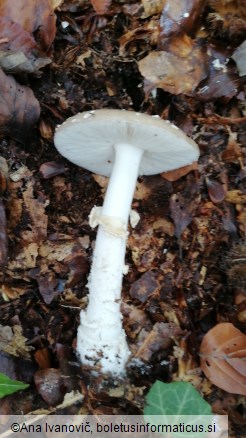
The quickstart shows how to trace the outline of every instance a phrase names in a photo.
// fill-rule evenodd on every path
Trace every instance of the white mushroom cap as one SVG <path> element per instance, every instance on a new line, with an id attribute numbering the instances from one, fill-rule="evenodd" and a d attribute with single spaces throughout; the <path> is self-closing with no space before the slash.
<path id="1" fill-rule="evenodd" d="M 110 177 L 113 166 L 115 153 L 114 145 L 118 143 L 126 143 L 144 150 L 144 153 L 140 164 L 139 175 L 150 175 L 157 174 L 184 166 L 197 160 L 199 155 L 199 149 L 195 142 L 189 138 L 178 128 L 174 125 L 157 117 L 125 110 L 109 109 L 98 110 L 80 113 L 68 119 L 61 125 L 57 128 L 54 139 L 55 145 L 59 152 L 65 157 L 72 162 L 95 173 Z"/>

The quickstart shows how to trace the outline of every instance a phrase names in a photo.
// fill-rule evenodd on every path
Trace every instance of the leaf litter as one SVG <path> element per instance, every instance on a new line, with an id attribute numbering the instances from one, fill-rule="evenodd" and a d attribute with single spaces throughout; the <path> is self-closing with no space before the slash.
<path id="1" fill-rule="evenodd" d="M 191 381 L 216 411 L 229 412 L 231 430 L 243 437 L 243 415 L 240 394 L 234 394 L 232 386 L 227 386 L 225 358 L 218 361 L 220 382 L 216 381 L 216 359 L 208 351 L 209 375 L 203 366 L 203 356 L 199 354 L 209 336 L 209 347 L 218 339 L 218 352 L 223 350 L 224 340 L 212 332 L 223 324 L 230 324 L 229 337 L 236 330 L 245 333 L 245 236 L 246 229 L 245 184 L 245 108 L 244 67 L 237 54 L 244 50 L 245 28 L 245 12 L 240 1 L 174 1 L 102 2 L 77 0 L 25 2 L 25 11 L 21 13 L 22 0 L 15 9 L 11 0 L 0 2 L 0 156 L 0 214 L 1 294 L 1 324 L 16 341 L 15 350 L 0 352 L 0 371 L 9 373 L 11 378 L 31 383 L 31 387 L 13 400 L 10 396 L 0 402 L 1 413 L 30 412 L 43 408 L 59 406 L 65 394 L 78 389 L 82 393 L 83 413 L 143 413 L 144 395 L 155 380 L 167 382 L 178 380 Z M 141 216 L 135 229 L 130 228 L 126 261 L 128 272 L 124 278 L 122 311 L 132 356 L 124 386 L 92 377 L 89 370 L 82 374 L 74 351 L 80 309 L 87 306 L 87 281 L 96 232 L 89 227 L 88 216 L 94 205 L 101 205 L 108 180 L 78 168 L 59 156 L 53 145 L 53 134 L 56 125 L 75 113 L 102 107 L 130 109 L 166 118 L 182 129 L 198 143 L 201 152 L 199 163 L 167 174 L 139 179 L 132 208 Z M 236 350 L 229 371 L 239 379 L 243 378 L 241 350 Z M 54 387 L 54 398 L 50 391 Z"/>

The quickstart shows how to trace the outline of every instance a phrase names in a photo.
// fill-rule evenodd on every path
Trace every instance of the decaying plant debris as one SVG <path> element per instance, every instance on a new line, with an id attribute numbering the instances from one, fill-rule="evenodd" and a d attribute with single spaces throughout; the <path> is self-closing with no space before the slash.
<path id="1" fill-rule="evenodd" d="M 148 1 L 25 0 L 25 12 L 13 5 L 13 0 L 1 0 L 0 5 L 0 244 L 1 283 L 0 371 L 32 385 L 25 392 L 1 400 L 1 413 L 32 412 L 41 408 L 54 410 L 73 391 L 80 391 L 85 399 L 73 406 L 73 412 L 89 412 L 93 414 L 141 413 L 146 391 L 156 379 L 168 382 L 175 380 L 191 381 L 211 404 L 215 413 L 229 413 L 231 437 L 244 437 L 245 403 L 242 395 L 234 394 L 234 388 L 226 386 L 227 392 L 212 384 L 201 371 L 199 349 L 205 335 L 216 328 L 217 338 L 226 341 L 218 332 L 225 322 L 232 327 L 229 342 L 237 329 L 244 337 L 246 322 L 246 249 L 246 159 L 245 64 L 243 58 L 245 51 L 246 1 L 215 0 L 200 1 L 162 0 Z M 130 230 L 127 253 L 128 272 L 125 276 L 122 310 L 132 356 L 126 381 L 116 383 L 109 380 L 103 387 L 100 379 L 92 381 L 89 370 L 81 368 L 74 353 L 79 313 L 87 304 L 87 280 L 96 232 L 89 227 L 88 216 L 93 206 L 102 204 L 107 179 L 78 168 L 59 156 L 53 144 L 54 128 L 76 112 L 101 108 L 130 109 L 169 119 L 197 142 L 201 152 L 199 163 L 181 170 L 139 179 L 133 204 L 141 219 L 135 229 Z M 240 368 L 240 378 L 245 386 L 245 363 Z M 50 385 L 55 388 L 52 396 L 44 389 Z M 222 381 L 224 364 L 219 371 Z"/>

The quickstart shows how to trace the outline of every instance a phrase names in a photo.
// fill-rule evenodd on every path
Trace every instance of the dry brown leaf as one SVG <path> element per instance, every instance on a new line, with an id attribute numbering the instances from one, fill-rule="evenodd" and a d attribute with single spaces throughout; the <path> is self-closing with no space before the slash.
<path id="1" fill-rule="evenodd" d="M 103 192 L 105 192 L 107 188 L 109 180 L 109 178 L 101 175 L 93 174 L 92 175 L 93 178 L 103 190 Z"/>
<path id="2" fill-rule="evenodd" d="M 161 173 L 161 176 L 165 179 L 172 182 L 177 180 L 184 176 L 193 170 L 198 170 L 198 164 L 199 163 L 195 162 L 191 164 L 172 171 Z"/>
<path id="3" fill-rule="evenodd" d="M 136 188 L 134 194 L 134 199 L 137 200 L 145 200 L 150 196 L 152 192 L 151 188 L 147 187 L 145 183 L 144 182 L 140 182 L 138 181 L 136 185 Z"/>
<path id="4" fill-rule="evenodd" d="M 160 24 L 161 32 L 160 39 L 164 38 L 169 37 L 174 34 L 183 31 L 187 33 L 192 32 L 193 34 L 196 27 L 199 22 L 205 3 L 203 0 L 166 0 L 165 4 L 160 20 Z"/>
<path id="5" fill-rule="evenodd" d="M 224 200 L 227 192 L 226 189 L 225 185 L 220 184 L 218 181 L 212 179 L 207 177 L 206 179 L 206 183 L 209 197 L 213 203 L 218 203 Z"/>
<path id="6" fill-rule="evenodd" d="M 6 284 L 2 284 L 1 287 L 1 293 L 4 301 L 7 301 L 14 300 L 25 294 L 29 292 L 28 288 L 26 287 L 16 287 L 18 286 L 13 287 Z"/>
<path id="7" fill-rule="evenodd" d="M 49 50 L 56 34 L 56 18 L 49 0 L 0 0 L 0 17 L 5 17 L 20 25 L 22 29 L 29 33 L 31 35 L 35 35 L 37 42 L 41 49 L 45 51 Z"/>
<path id="8" fill-rule="evenodd" d="M 245 76 L 246 74 L 246 40 L 233 52 L 232 59 L 236 62 L 239 73 L 239 76 Z"/>
<path id="9" fill-rule="evenodd" d="M 64 0 L 51 0 L 51 5 L 53 9 L 54 10 L 55 10 L 61 6 L 64 2 Z"/>
<path id="10" fill-rule="evenodd" d="M 78 243 L 74 240 L 70 241 L 56 242 L 49 241 L 45 241 L 41 244 L 39 252 L 40 256 L 46 259 L 46 263 L 48 262 L 47 261 L 55 263 L 53 262 L 57 261 L 60 262 L 64 261 L 67 257 L 71 256 L 72 253 L 77 244 Z"/>
<path id="11" fill-rule="evenodd" d="M 53 178 L 53 177 L 63 173 L 65 172 L 65 168 L 64 164 L 52 161 L 53 162 L 48 162 L 44 163 L 40 166 L 39 170 L 43 178 L 46 179 Z"/>
<path id="12" fill-rule="evenodd" d="M 149 332 L 152 328 L 152 324 L 145 311 L 134 306 L 135 305 L 130 305 L 124 302 L 121 305 L 121 311 L 124 317 L 124 328 L 126 332 L 128 337 L 132 340 L 135 340 L 138 336 L 141 331 L 144 330 Z"/>
<path id="13" fill-rule="evenodd" d="M 153 224 L 153 230 L 156 231 L 160 232 L 167 235 L 172 236 L 174 235 L 174 227 L 173 223 L 164 218 L 158 218 Z"/>
<path id="14" fill-rule="evenodd" d="M 44 273 L 40 273 L 40 269 L 38 267 L 37 269 L 33 269 L 30 273 L 30 277 L 37 280 L 38 285 L 40 294 L 46 304 L 51 304 L 51 303 L 59 294 L 59 283 L 58 278 L 57 280 L 54 272 L 50 271 Z M 48 266 L 46 269 L 48 270 Z"/>
<path id="15" fill-rule="evenodd" d="M 37 243 L 33 242 L 28 244 L 23 245 L 23 241 L 21 245 L 17 246 L 16 249 L 17 254 L 15 255 L 13 260 L 10 260 L 8 264 L 8 268 L 9 270 L 14 272 L 21 269 L 23 270 L 28 269 L 34 268 L 36 266 L 36 262 L 38 255 L 38 247 Z"/>
<path id="16" fill-rule="evenodd" d="M 90 2 L 92 5 L 94 9 L 98 15 L 102 15 L 106 13 L 107 12 L 109 7 L 111 4 L 111 0 L 90 0 Z"/>
<path id="17" fill-rule="evenodd" d="M 36 43 L 33 37 L 30 33 L 23 29 L 21 25 L 13 21 L 8 17 L 4 16 L 0 16 L 0 47 L 1 51 L 12 51 L 16 53 L 21 52 L 26 55 L 30 55 L 37 48 Z"/>
<path id="18" fill-rule="evenodd" d="M 210 23 L 212 32 L 214 36 L 226 38 L 227 40 L 233 38 L 235 40 L 239 39 L 240 40 L 245 37 L 246 25 L 246 14 L 245 1 L 243 0 L 217 1 L 219 0 L 209 0 L 208 3 L 212 10 L 208 15 L 208 19 Z"/>
<path id="19" fill-rule="evenodd" d="M 8 268 L 11 272 L 11 275 L 15 275 L 19 270 L 35 268 L 38 255 L 39 244 L 47 238 L 47 229 L 48 219 L 45 213 L 45 208 L 47 204 L 47 200 L 43 197 L 41 195 L 36 199 L 34 195 L 34 179 L 33 179 L 30 171 L 26 168 L 19 168 L 20 173 L 16 173 L 17 183 L 10 183 L 10 197 L 7 205 L 9 213 L 8 232 L 11 237 L 16 243 L 10 259 L 8 263 Z M 21 227 L 17 237 L 14 229 L 21 226 Z M 21 187 L 22 199 L 18 191 L 19 187 Z M 27 179 L 26 185 L 22 179 L 23 177 Z M 23 169 L 24 173 L 22 173 L 21 169 Z"/>
<path id="20" fill-rule="evenodd" d="M 145 362 L 149 362 L 154 354 L 169 347 L 175 338 L 181 334 L 181 329 L 173 324 L 169 323 L 165 323 L 161 322 L 162 323 L 156 323 L 151 331 L 148 335 L 139 349 L 136 354 L 136 358 L 144 361 Z"/>
<path id="21" fill-rule="evenodd" d="M 246 203 L 242 205 L 239 205 L 241 204 L 236 205 L 236 209 L 238 214 L 237 215 L 237 223 L 239 224 L 239 228 L 241 232 L 241 235 L 245 235 L 246 229 Z"/>
<path id="22" fill-rule="evenodd" d="M 227 392 L 246 395 L 246 335 L 244 334 L 230 323 L 220 323 L 206 333 L 202 341 L 200 349 L 201 361 L 201 367 L 207 378 L 215 385 Z"/>
<path id="23" fill-rule="evenodd" d="M 0 201 L 0 267 L 2 268 L 5 264 L 7 260 L 7 240 L 6 223 L 6 219 L 5 208 L 1 200 Z"/>
<path id="24" fill-rule="evenodd" d="M 36 73 L 41 68 L 51 62 L 51 59 L 45 56 L 38 56 L 38 48 L 36 42 L 31 34 L 23 29 L 20 24 L 13 22 L 10 18 L 3 16 L 5 17 L 0 17 L 0 67 L 5 71 L 9 73 L 16 73 L 20 72 L 31 73 Z"/>
<path id="25" fill-rule="evenodd" d="M 0 51 L 0 67 L 6 72 L 11 74 L 22 73 L 36 73 L 42 68 L 48 64 L 51 63 L 51 59 L 48 57 L 41 57 L 37 58 L 31 55 L 30 54 L 27 58 L 22 51 L 17 53 L 10 51 L 6 52 L 4 51 Z"/>
<path id="26" fill-rule="evenodd" d="M 168 51 L 160 51 L 152 52 L 137 63 L 141 74 L 147 79 L 147 83 L 148 89 L 155 88 L 161 88 L 173 94 L 180 94 L 182 93 L 190 95 L 201 81 L 205 78 L 207 74 L 205 69 L 204 56 L 202 50 L 194 44 L 194 43 L 187 35 L 183 35 L 176 38 L 172 41 L 172 45 L 168 46 Z"/>
<path id="27" fill-rule="evenodd" d="M 158 14 L 162 11 L 164 6 L 167 1 L 168 0 L 141 0 L 141 2 L 144 8 L 144 13 L 143 13 L 141 18 L 146 18 L 153 15 Z"/>
<path id="28" fill-rule="evenodd" d="M 9 177 L 9 171 L 8 164 L 5 158 L 1 156 L 0 157 L 0 195 L 4 194 L 7 188 Z"/>
<path id="29" fill-rule="evenodd" d="M 25 86 L 19 85 L 12 76 L 6 76 L 0 68 L 0 131 L 5 129 L 11 132 L 14 137 L 21 141 L 23 141 L 31 131 L 38 119 L 40 114 L 40 106 L 31 89 Z"/>
<path id="30" fill-rule="evenodd" d="M 227 147 L 226 148 L 222 153 L 222 157 L 223 161 L 229 163 L 233 162 L 237 162 L 241 160 L 242 158 L 243 153 L 242 149 L 238 143 L 232 138 L 231 139 L 231 135 L 230 135 Z"/>
<path id="31" fill-rule="evenodd" d="M 29 360 L 30 356 L 30 352 L 34 348 L 26 345 L 27 340 L 22 334 L 22 329 L 20 326 L 16 325 L 12 327 L 0 325 L 0 350 L 12 355 L 19 357 L 20 356 Z"/>
<path id="32" fill-rule="evenodd" d="M 225 199 L 227 202 L 235 204 L 245 204 L 246 202 L 246 194 L 241 191 L 242 190 L 234 189 L 236 190 L 231 190 L 227 192 Z"/>
<path id="33" fill-rule="evenodd" d="M 157 43 L 158 38 L 159 34 L 159 30 L 157 20 L 152 20 L 147 22 L 143 25 L 142 26 L 132 30 L 130 30 L 121 36 L 118 41 L 119 41 L 120 46 L 119 48 L 119 52 L 120 56 L 124 56 L 127 54 L 129 57 L 129 49 L 128 47 L 131 42 L 134 42 L 134 50 L 136 50 L 136 42 L 137 40 L 141 40 L 145 41 L 147 39 L 149 40 L 151 45 L 156 45 Z"/>
<path id="34" fill-rule="evenodd" d="M 208 44 L 207 47 L 206 61 L 208 70 L 208 74 L 206 80 L 201 83 L 196 91 L 196 97 L 203 102 L 213 101 L 217 98 L 226 98 L 227 100 L 238 94 L 238 92 L 240 85 L 240 79 L 233 65 L 228 63 L 230 52 L 220 47 L 215 46 L 211 44 Z"/>
<path id="35" fill-rule="evenodd" d="M 29 181 L 26 186 L 26 190 L 23 193 L 23 201 L 31 221 L 29 225 L 29 229 L 22 232 L 22 237 L 25 241 L 30 242 L 35 242 L 40 243 L 46 238 L 47 234 L 48 218 L 45 212 L 46 203 L 44 199 L 38 199 L 34 198 L 34 192 L 33 181 Z"/>
<path id="36" fill-rule="evenodd" d="M 18 196 L 16 192 L 12 191 L 12 193 L 10 190 L 10 196 L 7 203 L 7 208 L 10 213 L 9 212 L 8 225 L 8 234 L 13 234 L 11 230 L 15 229 L 15 228 L 21 219 L 23 203 L 22 199 L 18 199 Z"/>
<path id="37" fill-rule="evenodd" d="M 39 130 L 42 137 L 48 140 L 52 140 L 54 134 L 53 131 L 52 127 L 48 120 L 43 118 L 40 118 L 39 125 Z"/>
<path id="38" fill-rule="evenodd" d="M 187 199 L 183 197 L 180 193 L 171 196 L 170 204 L 171 216 L 174 222 L 175 226 L 175 236 L 180 239 L 181 234 L 190 223 L 197 208 L 200 202 L 200 196 L 198 196 L 194 199 Z"/>
<path id="39" fill-rule="evenodd" d="M 242 239 L 234 242 L 227 255 L 226 261 L 227 265 L 227 276 L 229 281 L 229 285 L 233 288 L 236 295 L 241 296 L 246 296 L 246 240 Z M 240 301 L 238 302 L 235 304 L 240 304 Z"/>
<path id="40" fill-rule="evenodd" d="M 50 361 L 51 363 L 50 356 L 50 352 L 48 348 L 44 348 L 37 350 L 34 354 L 35 360 L 41 369 L 45 369 L 50 367 Z"/>
<path id="41" fill-rule="evenodd" d="M 139 272 L 145 272 L 152 269 L 156 266 L 156 261 L 163 251 L 163 247 L 164 239 L 159 237 L 154 236 L 152 224 L 148 220 L 148 223 L 143 220 L 142 219 L 139 230 L 132 230 L 127 242 L 130 249 L 133 261 L 137 268 Z"/>
<path id="42" fill-rule="evenodd" d="M 65 394 L 66 390 L 63 377 L 60 369 L 48 368 L 37 371 L 34 376 L 34 381 L 37 389 L 39 393 L 46 403 L 51 406 L 56 405 L 62 402 Z"/>
<path id="43" fill-rule="evenodd" d="M 145 303 L 151 295 L 158 293 L 159 290 L 161 286 L 161 281 L 163 280 L 163 276 L 162 274 L 161 276 L 159 271 L 147 271 L 137 280 L 132 284 L 129 293 L 131 297 L 138 300 L 142 303 Z"/>

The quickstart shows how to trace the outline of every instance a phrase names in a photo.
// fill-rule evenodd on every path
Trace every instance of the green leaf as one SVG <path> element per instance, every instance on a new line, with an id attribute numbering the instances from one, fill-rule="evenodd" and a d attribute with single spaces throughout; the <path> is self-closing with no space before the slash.
<path id="1" fill-rule="evenodd" d="M 146 405 L 144 409 L 144 414 L 159 415 L 209 415 L 212 413 L 211 406 L 203 399 L 199 393 L 193 386 L 193 385 L 187 382 L 174 382 L 167 384 L 160 381 L 156 381 L 146 396 Z"/>
<path id="2" fill-rule="evenodd" d="M 13 380 L 9 378 L 9 377 L 2 373 L 0 373 L 0 398 L 2 398 L 6 396 L 14 393 L 20 390 L 22 390 L 28 387 L 29 387 L 29 385 L 22 382 Z"/>
<path id="3" fill-rule="evenodd" d="M 205 431 L 212 420 L 212 410 L 210 405 L 204 400 L 196 389 L 189 382 L 174 382 L 167 384 L 160 381 L 156 381 L 146 396 L 146 404 L 144 408 L 144 414 L 145 422 L 154 425 L 158 424 L 161 420 L 162 424 L 176 425 L 182 423 L 193 427 L 192 431 L 196 431 L 196 434 L 175 432 L 170 436 L 177 438 L 193 438 L 194 436 L 203 438 L 206 434 L 203 432 L 199 433 L 197 428 L 199 424 L 203 424 Z"/>

